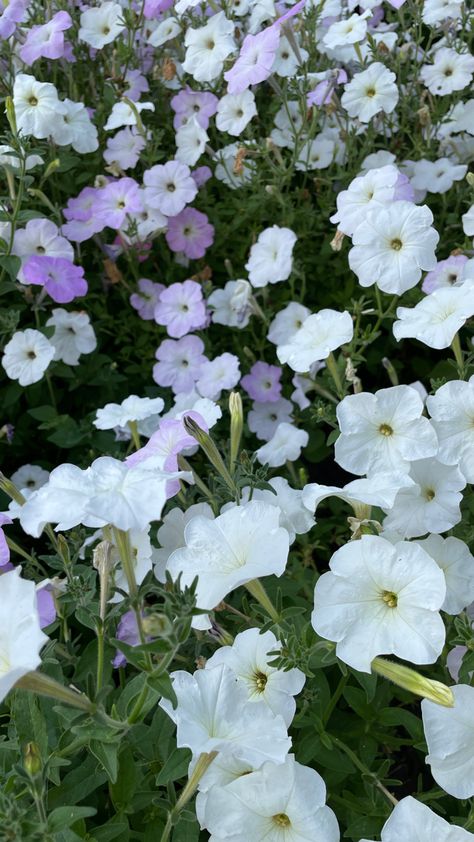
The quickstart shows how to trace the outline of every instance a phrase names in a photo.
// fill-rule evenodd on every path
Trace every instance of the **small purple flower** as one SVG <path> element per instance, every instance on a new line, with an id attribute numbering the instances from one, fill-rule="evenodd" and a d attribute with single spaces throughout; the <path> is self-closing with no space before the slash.
<path id="1" fill-rule="evenodd" d="M 223 75 L 228 84 L 228 93 L 233 94 L 241 93 L 249 87 L 265 80 L 271 75 L 275 55 L 279 45 L 280 37 L 279 27 L 272 25 L 263 30 L 256 35 L 248 34 L 244 39 L 239 56 L 231 69 Z"/>
<path id="2" fill-rule="evenodd" d="M 216 112 L 219 100 L 215 95 L 209 92 L 201 91 L 193 91 L 189 88 L 181 90 L 178 94 L 173 97 L 171 101 L 171 106 L 176 115 L 173 122 L 175 130 L 179 128 L 192 117 L 195 117 L 199 125 L 205 130 L 208 128 L 210 119 Z"/>
<path id="3" fill-rule="evenodd" d="M 173 0 L 145 0 L 143 13 L 145 18 L 150 19 L 157 18 L 162 13 L 166 11 L 173 6 Z"/>
<path id="4" fill-rule="evenodd" d="M 126 221 L 127 215 L 137 213 L 143 210 L 142 197 L 137 183 L 133 178 L 125 177 L 111 182 L 97 192 L 95 213 L 100 220 L 108 227 L 117 229 L 123 226 Z"/>
<path id="5" fill-rule="evenodd" d="M 423 292 L 430 293 L 439 288 L 453 286 L 457 284 L 462 280 L 464 267 L 469 259 L 464 255 L 452 255 L 446 259 L 439 261 L 434 269 L 427 273 L 422 285 Z"/>
<path id="6" fill-rule="evenodd" d="M 394 201 L 399 201 L 403 200 L 413 202 L 415 201 L 415 191 L 408 176 L 403 173 L 399 173 L 395 186 L 393 198 Z"/>
<path id="7" fill-rule="evenodd" d="M 200 376 L 203 365 L 209 361 L 203 353 L 204 349 L 204 343 L 198 336 L 188 335 L 178 340 L 167 339 L 163 341 L 157 350 L 155 356 L 158 361 L 153 367 L 153 379 L 159 386 L 170 386 L 175 394 L 190 392 Z"/>
<path id="8" fill-rule="evenodd" d="M 87 294 L 88 284 L 84 277 L 84 271 L 82 267 L 74 265 L 71 261 L 64 258 L 54 258 L 40 255 L 29 257 L 23 267 L 24 276 L 27 283 L 36 284 L 43 286 L 52 299 L 57 303 L 69 303 L 75 298 Z"/>
<path id="9" fill-rule="evenodd" d="M 344 84 L 347 80 L 347 73 L 342 69 L 333 69 L 328 72 L 328 78 L 319 82 L 315 88 L 307 94 L 307 104 L 309 108 L 313 105 L 319 106 L 330 103 L 335 87 L 339 84 Z"/>
<path id="10" fill-rule="evenodd" d="M 207 248 L 214 242 L 214 228 L 208 221 L 208 217 L 195 209 L 188 207 L 174 217 L 169 219 L 168 228 L 165 236 L 170 249 L 175 252 L 183 252 L 185 256 L 191 259 L 197 259 L 203 257 Z"/>
<path id="11" fill-rule="evenodd" d="M 0 39 L 8 39 L 14 32 L 16 28 L 16 24 L 24 20 L 29 2 L 29 0 L 10 0 L 5 6 L 2 2 L 0 9 Z"/>
<path id="12" fill-rule="evenodd" d="M 206 309 L 200 284 L 192 280 L 187 280 L 182 283 L 175 283 L 166 288 L 161 292 L 155 308 L 154 318 L 157 323 L 167 328 L 168 335 L 174 338 L 180 338 L 191 332 L 204 326 L 206 319 Z"/>
<path id="13" fill-rule="evenodd" d="M 137 646 L 140 642 L 140 636 L 135 613 L 131 610 L 124 613 L 119 622 L 116 633 L 116 638 L 131 646 Z M 112 662 L 114 668 L 123 667 L 128 663 L 125 655 L 118 650 Z"/>
<path id="14" fill-rule="evenodd" d="M 70 239 L 76 242 L 83 242 L 104 229 L 106 223 L 95 214 L 95 210 L 99 191 L 95 188 L 90 187 L 86 187 L 76 197 L 69 199 L 67 205 L 63 210 L 63 215 L 69 221 L 62 226 L 63 233 Z"/>
<path id="15" fill-rule="evenodd" d="M 279 366 L 275 366 L 259 361 L 252 366 L 250 373 L 244 376 L 241 381 L 241 385 L 245 389 L 252 400 L 262 403 L 275 402 L 279 400 L 281 393 L 282 386 L 280 381 L 282 370 Z"/>
<path id="16" fill-rule="evenodd" d="M 4 525 L 11 524 L 12 522 L 11 518 L 6 515 L 0 513 L 0 568 L 3 568 L 9 562 L 10 558 L 10 550 L 7 542 L 6 537 L 2 528 Z"/>
<path id="17" fill-rule="evenodd" d="M 141 94 L 149 91 L 149 85 L 147 80 L 139 70 L 129 69 L 126 73 L 124 83 L 125 90 L 124 91 L 124 95 L 129 99 L 133 101 L 139 101 Z"/>
<path id="18" fill-rule="evenodd" d="M 212 170 L 207 166 L 201 166 L 192 171 L 191 170 L 191 175 L 199 190 L 212 176 Z"/>
<path id="19" fill-rule="evenodd" d="M 65 51 L 64 32 L 72 26 L 72 20 L 69 14 L 64 11 L 59 11 L 48 22 L 43 25 L 34 25 L 28 32 L 25 43 L 20 50 L 20 58 L 27 64 L 33 64 L 38 58 L 43 57 L 50 59 L 57 59 L 62 57 Z"/>
<path id="20" fill-rule="evenodd" d="M 174 471 L 178 470 L 177 455 L 183 451 L 196 445 L 196 440 L 186 432 L 182 419 L 163 419 L 160 423 L 158 430 L 154 432 L 145 446 L 125 459 L 127 465 L 133 466 L 152 458 L 156 461 L 157 466 L 167 471 Z M 190 410 L 186 415 L 191 417 L 207 433 L 208 427 L 200 414 Z"/>
<path id="21" fill-rule="evenodd" d="M 130 296 L 130 303 L 143 320 L 151 320 L 154 318 L 155 308 L 161 293 L 165 288 L 162 284 L 152 282 L 150 279 L 142 278 L 138 280 L 138 291 L 134 293 Z"/>
<path id="22" fill-rule="evenodd" d="M 36 593 L 38 612 L 39 613 L 40 627 L 44 628 L 53 623 L 56 618 L 57 613 L 54 599 L 50 584 L 48 582 L 45 586 L 38 588 Z"/>

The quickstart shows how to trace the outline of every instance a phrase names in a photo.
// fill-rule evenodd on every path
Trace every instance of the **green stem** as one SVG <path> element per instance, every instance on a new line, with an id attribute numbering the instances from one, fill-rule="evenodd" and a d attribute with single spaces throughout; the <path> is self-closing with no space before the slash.
<path id="1" fill-rule="evenodd" d="M 255 579 L 246 583 L 245 586 L 249 592 L 259 603 L 265 610 L 275 623 L 279 625 L 280 618 L 264 587 L 259 579 Z"/>
<path id="2" fill-rule="evenodd" d="M 343 692 L 349 677 L 348 673 L 342 675 L 334 693 L 331 698 L 323 714 L 322 719 L 322 723 L 324 727 L 329 720 L 335 707 L 341 696 Z"/>
<path id="3" fill-rule="evenodd" d="M 378 778 L 376 774 L 372 772 L 360 761 L 358 757 L 343 741 L 336 737 L 330 734 L 330 738 L 333 743 L 347 755 L 359 771 L 371 778 L 374 784 L 385 796 L 393 806 L 397 806 L 398 801 L 381 782 Z"/>
<path id="4" fill-rule="evenodd" d="M 460 342 L 460 338 L 458 332 L 454 338 L 451 344 L 458 370 L 458 374 L 460 379 L 464 379 L 464 360 Z"/>
<path id="5" fill-rule="evenodd" d="M 327 358 L 326 363 L 329 373 L 330 373 L 335 385 L 337 394 L 341 399 L 344 395 L 344 391 L 340 377 L 339 372 L 335 358 L 332 351 Z"/>
<path id="6" fill-rule="evenodd" d="M 96 693 L 98 694 L 102 688 L 103 684 L 104 662 L 104 648 L 105 644 L 104 627 L 103 623 L 100 619 L 97 624 L 97 641 L 98 645 L 97 660 L 96 687 Z"/>
<path id="7" fill-rule="evenodd" d="M 175 806 L 168 814 L 167 820 L 160 842 L 166 842 L 169 838 L 173 825 L 176 824 L 177 819 L 181 811 L 192 797 L 197 789 L 199 782 L 217 755 L 217 752 L 213 752 L 200 754 L 192 773 L 179 798 Z"/>
<path id="8" fill-rule="evenodd" d="M 136 421 L 129 421 L 128 426 L 130 430 L 134 446 L 137 451 L 141 449 L 141 443 L 139 434 L 138 430 L 138 426 Z"/>

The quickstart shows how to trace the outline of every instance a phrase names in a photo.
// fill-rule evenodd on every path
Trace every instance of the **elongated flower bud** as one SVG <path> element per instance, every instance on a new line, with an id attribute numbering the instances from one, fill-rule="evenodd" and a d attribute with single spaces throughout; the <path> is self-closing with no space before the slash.
<path id="1" fill-rule="evenodd" d="M 399 686 L 413 693 L 445 707 L 454 707 L 454 697 L 450 688 L 442 683 L 423 676 L 416 671 L 403 665 L 377 657 L 372 662 L 371 666 L 373 672 L 383 676 Z"/>

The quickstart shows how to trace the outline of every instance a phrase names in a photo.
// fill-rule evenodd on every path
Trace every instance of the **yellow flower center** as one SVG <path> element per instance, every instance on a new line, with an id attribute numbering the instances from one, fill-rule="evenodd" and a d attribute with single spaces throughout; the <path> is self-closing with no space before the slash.
<path id="1" fill-rule="evenodd" d="M 291 823 L 289 817 L 283 813 L 279 813 L 272 817 L 273 822 L 279 827 L 284 828 L 288 828 Z"/>
<path id="2" fill-rule="evenodd" d="M 254 680 L 257 692 L 263 693 L 266 687 L 267 682 L 268 678 L 265 674 L 261 672 L 254 673 Z"/>
<path id="3" fill-rule="evenodd" d="M 390 245 L 393 250 L 397 251 L 401 250 L 401 249 L 403 245 L 402 241 L 398 238 L 394 238 L 391 242 Z"/>
<path id="4" fill-rule="evenodd" d="M 398 601 L 398 597 L 394 592 L 390 591 L 382 591 L 382 599 L 388 607 L 393 608 L 397 607 Z"/>
<path id="5" fill-rule="evenodd" d="M 393 435 L 393 428 L 389 425 L 385 423 L 384 423 L 380 425 L 379 429 L 379 433 L 385 437 L 389 437 Z"/>

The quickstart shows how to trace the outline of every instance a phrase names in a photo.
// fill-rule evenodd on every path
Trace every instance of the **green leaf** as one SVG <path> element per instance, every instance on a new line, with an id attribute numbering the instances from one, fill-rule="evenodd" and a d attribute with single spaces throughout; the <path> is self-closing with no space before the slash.
<path id="1" fill-rule="evenodd" d="M 80 819 L 92 816 L 97 813 L 96 809 L 91 807 L 71 806 L 63 806 L 54 809 L 52 813 L 48 817 L 48 826 L 50 831 L 54 833 L 65 828 L 68 828 Z"/>
<path id="2" fill-rule="evenodd" d="M 180 748 L 173 751 L 156 777 L 155 782 L 157 786 L 164 785 L 184 777 L 187 773 L 191 756 L 191 752 L 187 749 Z"/>
<path id="3" fill-rule="evenodd" d="M 12 281 L 15 281 L 18 273 L 21 266 L 21 261 L 19 257 L 12 255 L 0 255 L 0 265 L 10 277 Z"/>
<path id="4" fill-rule="evenodd" d="M 110 785 L 110 791 L 113 802 L 117 812 L 124 812 L 130 804 L 133 798 L 138 782 L 138 777 L 137 768 L 132 750 L 127 744 L 119 755 L 119 768 L 116 782 Z"/>
<path id="5" fill-rule="evenodd" d="M 119 745 L 117 742 L 113 743 L 108 743 L 100 742 L 97 740 L 91 740 L 89 747 L 91 752 L 97 759 L 105 770 L 110 781 L 114 784 L 117 780 L 118 774 L 118 757 Z"/>

